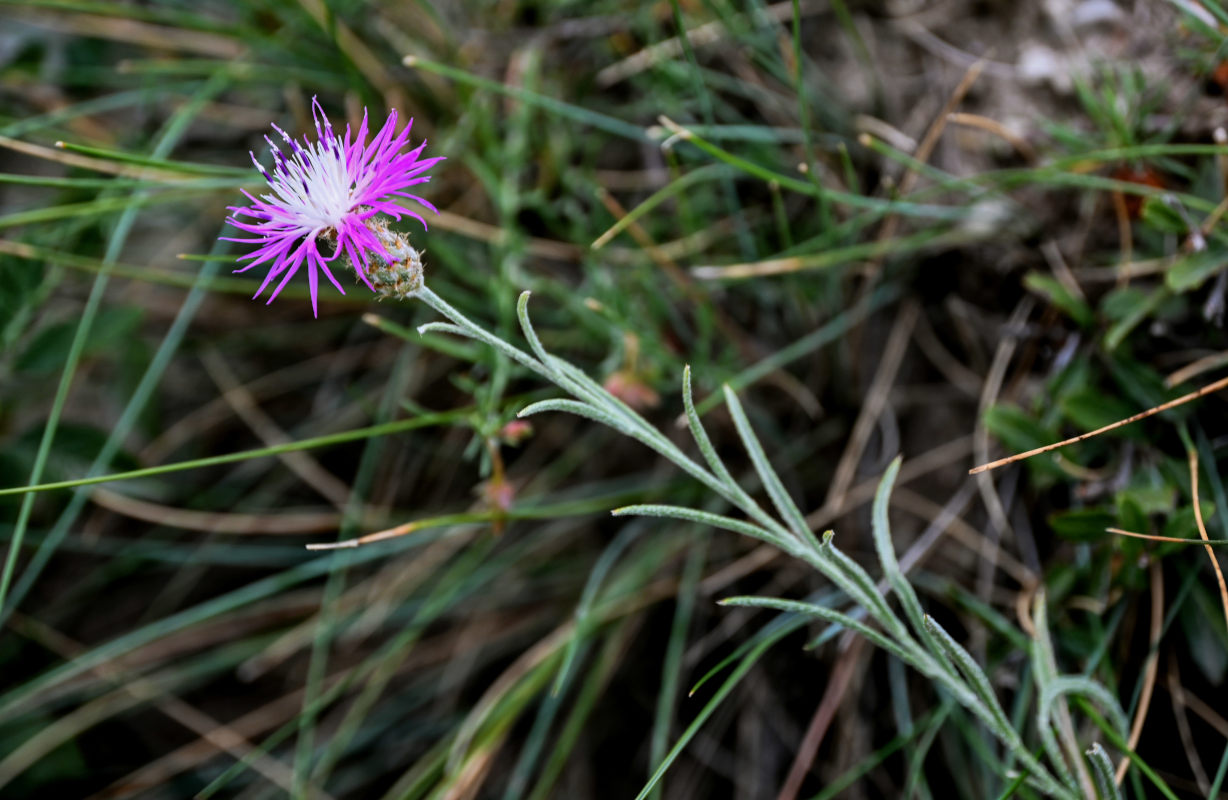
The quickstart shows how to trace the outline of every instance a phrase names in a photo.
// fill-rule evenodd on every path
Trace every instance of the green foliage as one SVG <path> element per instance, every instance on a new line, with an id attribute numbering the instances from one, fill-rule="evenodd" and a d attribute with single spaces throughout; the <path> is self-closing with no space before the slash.
<path id="1" fill-rule="evenodd" d="M 1199 510 L 1223 542 L 1222 429 L 1212 397 L 1029 461 L 1019 475 L 960 488 L 916 549 L 907 512 L 944 501 L 967 447 L 1023 451 L 1103 426 L 1188 391 L 1166 381 L 1177 367 L 1228 348 L 1223 332 L 1225 146 L 1213 143 L 1182 80 L 1212 76 L 1225 54 L 1221 4 L 1173 2 L 1184 27 L 1167 75 L 1129 58 L 1072 70 L 1073 93 L 1020 135 L 1025 148 L 950 119 L 936 150 L 923 154 L 927 109 L 946 108 L 948 64 L 923 53 L 931 35 L 851 4 L 612 3 L 129 2 L 40 0 L 18 4 L 0 56 L 0 136 L 0 159 L 0 533 L 6 540 L 1 586 L 0 795 L 76 797 L 154 781 L 181 795 L 547 798 L 572 793 L 715 796 L 781 782 L 853 632 L 879 648 L 862 663 L 854 761 L 837 764 L 829 736 L 800 795 L 837 796 L 856 781 L 909 796 L 1119 796 L 1109 781 L 1137 695 L 1153 562 L 1184 588 L 1168 591 L 1161 648 L 1192 664 L 1182 675 L 1218 687 L 1228 668 L 1228 641 L 1202 547 L 1108 536 L 1105 527 L 1198 539 L 1185 450 L 1197 445 L 1203 473 Z M 427 257 L 425 302 L 376 305 L 351 277 L 311 320 L 304 286 L 291 285 L 271 307 L 250 303 L 262 270 L 237 275 L 224 209 L 262 186 L 247 163 L 270 122 L 306 134 L 314 94 L 338 121 L 398 108 L 445 161 L 426 195 L 449 213 L 411 236 Z M 1185 767 L 1144 737 L 1120 796 L 1140 796 Z M 995 100 L 1010 64 L 991 63 L 959 107 L 1014 127 Z M 920 310 L 898 373 L 881 371 L 906 305 Z M 1035 592 L 1030 629 L 1017 623 L 1018 597 Z M 1008 327 L 1010 308 L 1025 299 L 1037 310 Z"/>

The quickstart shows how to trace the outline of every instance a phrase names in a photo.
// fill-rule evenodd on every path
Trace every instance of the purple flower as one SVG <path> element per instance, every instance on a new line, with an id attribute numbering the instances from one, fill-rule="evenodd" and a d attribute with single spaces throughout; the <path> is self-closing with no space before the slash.
<path id="1" fill-rule="evenodd" d="M 368 124 L 366 112 L 355 137 L 347 126 L 344 137 L 337 136 L 315 97 L 312 106 L 318 140 L 297 142 L 276 125 L 272 126 L 289 146 L 288 156 L 266 135 L 275 161 L 270 173 L 252 156 L 252 160 L 273 191 L 257 198 L 244 191 L 251 205 L 230 208 L 229 222 L 240 230 L 255 234 L 255 238 L 225 239 L 259 245 L 255 250 L 239 259 L 251 261 L 235 271 L 239 273 L 268 262 L 268 273 L 253 297 L 259 296 L 275 278 L 281 277 L 266 303 L 271 303 L 305 262 L 314 316 L 317 312 L 318 272 L 322 272 L 343 295 L 344 290 L 328 266 L 343 253 L 366 286 L 375 290 L 366 272 L 373 256 L 388 264 L 394 259 L 366 222 L 381 212 L 399 220 L 404 213 L 427 225 L 420 215 L 398 204 L 398 198 L 411 198 L 437 214 L 437 209 L 425 199 L 406 192 L 409 187 L 431 180 L 424 172 L 443 157 L 418 160 L 427 142 L 405 153 L 413 119 L 394 137 L 397 113 L 394 109 L 370 144 L 366 143 Z M 324 237 L 327 252 L 321 252 L 320 237 Z M 238 221 L 240 214 L 253 221 Z"/>

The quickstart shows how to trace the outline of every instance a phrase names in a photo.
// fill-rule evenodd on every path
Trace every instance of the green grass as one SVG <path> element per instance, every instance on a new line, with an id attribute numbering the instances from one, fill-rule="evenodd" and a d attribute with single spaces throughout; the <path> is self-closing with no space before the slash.
<path id="1" fill-rule="evenodd" d="M 263 0 L 218 4 L 43 0 L 0 4 L 14 47 L 0 55 L 0 135 L 23 144 L 0 150 L 0 614 L 0 795 L 88 797 L 116 785 L 134 797 L 774 797 L 819 735 L 793 796 L 1040 797 L 1049 771 L 1063 787 L 1101 785 L 1127 746 L 1134 752 L 1121 796 L 1204 797 L 1225 778 L 1224 736 L 1168 690 L 1174 684 L 1222 715 L 1228 636 L 1214 576 L 1203 548 L 1111 536 L 1106 527 L 1198 540 L 1187 453 L 1198 453 L 1201 508 L 1215 546 L 1227 539 L 1222 401 L 1214 396 L 1006 470 L 965 490 L 971 459 L 1038 447 L 1135 413 L 1219 377 L 1214 371 L 1165 385 L 1177 368 L 1228 349 L 1218 310 L 1228 289 L 1228 237 L 1215 216 L 1227 193 L 1205 90 L 1228 46 L 1186 2 L 1158 3 L 1117 62 L 1087 38 L 1069 95 L 984 73 L 959 109 L 1007 122 L 1006 88 L 1023 98 L 1032 162 L 987 132 L 951 124 L 925 162 L 866 116 L 918 140 L 965 70 L 919 46 L 895 23 L 856 4 L 594 3 L 417 3 Z M 423 193 L 448 213 L 410 236 L 424 252 L 429 296 L 377 304 L 355 280 L 311 317 L 306 286 L 292 285 L 270 306 L 248 300 L 262 276 L 228 274 L 241 251 L 224 241 L 226 207 L 260 185 L 247 157 L 273 122 L 304 133 L 315 94 L 336 122 L 396 106 L 443 161 Z M 955 8 L 932 32 L 960 50 L 996 31 Z M 611 375 L 657 399 L 632 412 L 603 393 Z M 1041 35 L 1007 7 L 987 13 L 1022 41 Z M 400 526 L 405 535 L 353 548 L 307 550 Z M 500 431 L 529 406 L 533 435 L 514 445 Z M 815 719 L 828 690 L 845 697 L 825 727 Z M 1151 618 L 1155 569 L 1164 579 L 1158 639 Z M 1125 739 L 1144 696 L 1152 698 L 1140 740 Z M 908 342 L 895 373 L 883 343 Z M 1154 169 L 1163 186 L 1137 182 L 1126 170 Z M 491 502 L 503 480 L 513 487 L 510 508 Z M 1173 712 L 1187 716 L 1193 741 L 1181 739 Z M 1166 71 L 1132 54 L 1163 52 Z M 881 648 L 846 646 L 856 630 Z M 989 57 L 1010 65 L 1017 41 Z M 1029 302 L 1024 328 L 1006 321 Z"/>

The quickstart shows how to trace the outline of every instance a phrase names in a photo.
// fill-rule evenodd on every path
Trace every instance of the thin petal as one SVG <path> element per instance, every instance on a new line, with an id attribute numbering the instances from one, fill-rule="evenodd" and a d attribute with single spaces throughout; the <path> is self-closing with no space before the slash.
<path id="1" fill-rule="evenodd" d="M 313 318 L 318 318 L 318 287 L 317 264 L 319 258 L 317 253 L 310 252 L 307 259 L 308 265 L 308 281 L 313 313 Z"/>

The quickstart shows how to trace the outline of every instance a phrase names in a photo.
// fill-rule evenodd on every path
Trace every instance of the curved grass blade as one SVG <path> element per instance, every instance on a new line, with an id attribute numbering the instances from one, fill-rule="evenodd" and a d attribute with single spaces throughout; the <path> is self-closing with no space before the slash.
<path id="1" fill-rule="evenodd" d="M 551 790 L 566 765 L 567 758 L 583 731 L 588 718 L 613 674 L 618 663 L 618 654 L 626 646 L 622 629 L 631 630 L 631 626 L 621 626 L 619 630 L 609 637 L 595 660 L 597 666 L 588 672 L 588 677 L 571 705 L 571 712 L 558 735 L 555 746 L 541 772 L 534 788 L 527 796 L 527 800 L 544 800 L 551 795 Z"/>
<path id="2" fill-rule="evenodd" d="M 503 95 L 541 108 L 556 115 L 603 130 L 611 134 L 638 141 L 648 141 L 648 135 L 642 127 L 532 91 L 483 78 L 460 69 L 415 55 L 408 55 L 402 60 L 405 66 L 424 70 L 479 89 Z"/>
<path id="3" fill-rule="evenodd" d="M 679 738 L 657 767 L 648 781 L 634 800 L 644 800 L 648 797 L 678 756 L 713 713 L 769 648 L 792 629 L 787 627 L 767 636 L 742 657 L 740 662 Z"/>
<path id="4" fill-rule="evenodd" d="M 896 643 L 877 631 L 847 615 L 822 606 L 803 602 L 764 597 L 743 596 L 730 598 L 719 601 L 721 605 L 768 608 L 790 613 L 811 616 L 858 633 L 873 644 L 898 658 L 909 665 L 914 665 L 914 658 Z"/>
<path id="5" fill-rule="evenodd" d="M 565 648 L 563 660 L 551 689 L 552 696 L 559 695 L 568 679 L 571 668 L 576 658 L 581 639 L 587 636 L 591 616 L 597 593 L 608 574 L 624 551 L 634 542 L 643 529 L 637 526 L 631 526 L 624 529 L 602 553 L 590 572 L 573 616 L 574 628 Z"/>
<path id="6" fill-rule="evenodd" d="M 1121 793 L 1116 784 L 1114 777 L 1114 770 L 1107 753 L 1099 743 L 1093 743 L 1090 749 L 1085 752 L 1091 764 L 1097 788 L 1101 800 L 1123 800 Z"/>
<path id="7" fill-rule="evenodd" d="M 1088 701 L 1082 697 L 1076 696 L 1073 701 L 1101 730 L 1112 745 L 1125 754 L 1129 756 L 1131 765 L 1138 768 L 1167 800 L 1178 800 L 1177 796 L 1167 784 L 1152 768 L 1127 746 L 1127 742 L 1108 721 L 1104 719 Z"/>
<path id="8" fill-rule="evenodd" d="M 728 530 L 772 544 L 787 552 L 796 551 L 796 544 L 780 537 L 776 534 L 756 525 L 729 517 L 686 507 L 655 504 L 641 504 L 617 508 L 610 513 L 614 516 L 643 516 L 672 518 Z"/>
<path id="9" fill-rule="evenodd" d="M 235 179 L 234 186 L 252 182 L 251 169 L 171 160 L 164 158 L 162 153 L 146 156 L 123 151 L 65 142 L 57 142 L 57 146 L 65 150 L 113 162 L 149 167 L 165 171 L 193 175 L 226 177 Z"/>
<path id="10" fill-rule="evenodd" d="M 870 296 L 842 312 L 822 326 L 738 373 L 724 382 L 736 392 L 740 391 L 787 364 L 805 356 L 826 345 L 839 340 L 850 330 L 862 322 L 875 312 L 897 301 L 903 292 L 894 284 L 885 284 L 876 288 Z M 700 401 L 695 407 L 697 415 L 702 416 L 720 403 L 720 394 L 712 394 Z"/>
<path id="11" fill-rule="evenodd" d="M 195 459 L 159 466 L 42 484 L 36 484 L 0 490 L 0 496 L 36 493 L 154 476 L 187 470 L 306 450 L 407 431 L 420 427 L 451 423 L 471 413 L 471 408 L 462 411 L 442 412 L 285 443 L 279 445 Z"/>
<path id="12" fill-rule="evenodd" d="M 738 156 L 705 140 L 693 131 L 663 117 L 660 121 L 675 135 L 697 147 L 709 155 L 747 174 L 769 183 L 775 183 L 785 190 L 818 198 L 820 194 L 813 184 L 787 176 Z M 967 216 L 967 210 L 961 207 L 922 204 L 904 200 L 886 200 L 828 188 L 821 193 L 835 203 L 890 214 L 940 220 L 960 220 Z"/>
<path id="13" fill-rule="evenodd" d="M 705 181 L 726 176 L 731 172 L 726 166 L 719 164 L 710 164 L 688 172 L 652 194 L 622 216 L 608 229 L 594 240 L 591 246 L 591 250 L 598 250 L 618 235 L 662 203 L 685 190 Z"/>
<path id="14" fill-rule="evenodd" d="M 700 537 L 691 545 L 676 596 L 675 612 L 663 661 L 661 680 L 654 717 L 654 723 L 649 739 L 649 764 L 660 763 L 665 755 L 681 678 L 683 657 L 689 628 L 692 617 L 697 589 L 707 557 L 709 537 L 705 535 Z M 659 791 L 654 791 L 654 799 L 659 795 Z"/>

